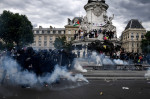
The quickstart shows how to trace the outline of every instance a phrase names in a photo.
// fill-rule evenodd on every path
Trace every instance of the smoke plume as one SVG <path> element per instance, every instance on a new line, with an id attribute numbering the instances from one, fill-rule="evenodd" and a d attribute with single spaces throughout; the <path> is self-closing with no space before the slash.
<path id="1" fill-rule="evenodd" d="M 82 67 L 80 63 L 80 59 L 75 59 L 74 62 L 73 66 L 75 70 L 82 72 L 87 72 L 87 70 Z"/>
<path id="2" fill-rule="evenodd" d="M 145 75 L 146 78 L 150 78 L 150 68 Z"/>
<path id="3" fill-rule="evenodd" d="M 35 73 L 31 72 L 27 71 L 29 70 L 22 71 L 22 69 L 17 62 L 13 59 L 9 57 L 2 57 L 1 61 L 0 62 L 0 66 L 1 66 L 3 70 L 7 72 L 7 76 L 9 79 L 9 83 L 13 84 L 22 85 L 26 85 L 35 86 L 40 83 L 41 84 L 45 83 L 50 84 L 54 83 L 62 78 L 64 78 L 68 80 L 69 81 L 75 82 L 79 80 L 87 82 L 89 81 L 87 79 L 82 76 L 84 75 L 78 74 L 74 75 L 74 76 L 69 72 L 68 71 L 65 67 L 63 67 L 56 65 L 54 71 L 52 73 L 48 73 L 42 76 L 38 77 L 37 76 Z"/>

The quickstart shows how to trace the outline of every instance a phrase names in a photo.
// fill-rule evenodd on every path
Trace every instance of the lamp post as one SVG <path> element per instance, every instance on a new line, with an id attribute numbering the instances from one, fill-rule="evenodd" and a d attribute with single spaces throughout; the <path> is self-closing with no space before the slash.
<path id="1" fill-rule="evenodd" d="M 139 39 L 139 34 L 136 35 L 137 40 L 137 44 Z M 137 53 L 139 53 L 138 50 Z M 137 47 L 137 49 L 138 49 L 138 48 Z"/>
<path id="2" fill-rule="evenodd" d="M 131 35 L 132 45 L 133 45 L 133 38 L 135 37 L 133 35 Z M 132 50 L 132 52 L 135 52 Z M 133 47 L 133 46 L 132 47 Z"/>

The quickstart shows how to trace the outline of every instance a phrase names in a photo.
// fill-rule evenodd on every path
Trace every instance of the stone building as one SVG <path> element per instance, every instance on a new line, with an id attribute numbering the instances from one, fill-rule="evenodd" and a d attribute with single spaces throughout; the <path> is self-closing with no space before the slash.
<path id="1" fill-rule="evenodd" d="M 42 26 L 39 26 L 39 28 L 35 28 L 33 29 L 34 37 L 34 42 L 31 46 L 36 50 L 42 49 L 40 50 L 47 49 L 47 50 L 50 49 L 55 49 L 53 43 L 54 45 L 54 42 L 57 37 L 65 35 L 65 28 L 53 28 L 51 25 L 50 28 L 42 28 Z"/>
<path id="2" fill-rule="evenodd" d="M 74 36 L 74 34 L 78 32 L 80 24 L 82 20 L 82 17 L 74 17 L 73 20 L 68 19 L 68 24 L 64 27 L 66 28 L 55 28 L 51 26 L 49 27 L 51 28 L 42 28 L 42 26 L 39 26 L 39 28 L 35 28 L 33 29 L 34 37 L 34 42 L 31 46 L 36 50 L 42 49 L 40 50 L 48 49 L 46 50 L 51 49 L 55 49 L 54 44 L 55 39 L 57 38 L 65 35 L 68 42 L 73 40 Z M 77 21 L 79 21 L 79 25 L 75 25 Z"/>
<path id="3" fill-rule="evenodd" d="M 122 40 L 121 39 L 122 43 L 122 48 L 124 48 L 125 52 L 126 52 L 141 53 L 142 51 L 140 45 L 141 47 L 141 41 L 144 37 L 145 33 L 146 35 L 146 30 L 142 25 L 137 19 L 131 19 L 127 25 L 125 29 L 122 34 L 121 38 Z"/>

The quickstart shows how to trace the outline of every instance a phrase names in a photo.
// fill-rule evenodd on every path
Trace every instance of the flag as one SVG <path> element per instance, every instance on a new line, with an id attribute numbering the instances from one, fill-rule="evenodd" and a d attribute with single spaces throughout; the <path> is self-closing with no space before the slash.
<path id="1" fill-rule="evenodd" d="M 72 26 L 78 26 L 80 24 L 79 21 L 79 20 Z"/>
<path id="2" fill-rule="evenodd" d="M 103 46 L 106 50 L 107 46 L 106 45 Z"/>
<path id="3" fill-rule="evenodd" d="M 141 60 L 139 58 L 138 62 L 140 63 Z"/>
<path id="4" fill-rule="evenodd" d="M 142 56 L 139 56 L 140 61 L 142 58 Z"/>
<path id="5" fill-rule="evenodd" d="M 108 40 L 108 37 L 104 37 L 104 40 Z"/>

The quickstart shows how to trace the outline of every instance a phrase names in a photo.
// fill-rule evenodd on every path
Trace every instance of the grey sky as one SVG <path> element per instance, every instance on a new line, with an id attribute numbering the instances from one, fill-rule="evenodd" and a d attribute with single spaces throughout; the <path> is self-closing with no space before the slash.
<path id="1" fill-rule="evenodd" d="M 67 23 L 67 18 L 71 18 L 71 19 L 76 16 L 85 16 L 84 6 L 87 2 L 89 0 L 0 0 L 0 13 L 2 13 L 4 9 L 5 10 L 9 10 L 16 13 L 24 14 L 27 16 L 34 26 L 37 26 L 41 25 L 44 27 L 48 27 L 51 25 L 55 27 L 64 27 Z M 144 27 L 148 30 L 150 30 L 150 11 L 149 13 L 150 5 L 150 0 L 106 0 L 106 2 L 109 6 L 109 8 L 107 12 L 108 16 L 112 16 L 112 14 L 115 14 L 115 19 L 113 20 L 113 24 L 117 27 L 117 31 L 118 37 L 119 37 L 130 19 L 138 19 L 142 22 Z"/>

